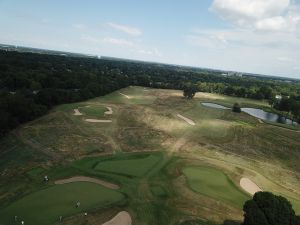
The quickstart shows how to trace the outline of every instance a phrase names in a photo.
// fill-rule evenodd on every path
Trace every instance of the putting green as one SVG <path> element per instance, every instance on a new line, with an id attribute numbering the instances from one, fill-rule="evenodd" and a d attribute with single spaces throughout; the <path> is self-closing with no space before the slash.
<path id="1" fill-rule="evenodd" d="M 139 156 L 133 156 L 138 158 L 121 159 L 117 160 L 110 160 L 102 161 L 97 164 L 95 168 L 95 170 L 100 171 L 119 174 L 137 177 L 142 177 L 157 164 L 162 158 L 163 157 L 159 154 L 152 154 L 147 156 L 143 156 L 143 158 L 139 158 Z"/>
<path id="2" fill-rule="evenodd" d="M 0 210 L 0 224 L 3 225 L 15 224 L 14 216 L 18 216 L 19 221 L 24 220 L 25 224 L 36 225 L 45 225 L 52 224 L 57 221 L 58 221 L 60 216 L 66 217 L 74 214 L 81 213 L 94 208 L 106 206 L 118 202 L 124 198 L 122 194 L 116 191 L 105 188 L 100 185 L 86 182 L 78 182 L 62 185 L 57 185 L 31 194 L 26 196 L 21 199 L 16 201 L 3 210 Z M 77 209 L 75 206 L 78 201 L 82 204 Z"/>
<path id="3" fill-rule="evenodd" d="M 103 106 L 98 106 L 92 105 L 94 106 L 84 107 L 80 108 L 79 111 L 85 115 L 89 117 L 98 118 L 102 118 L 104 117 L 104 113 L 107 111 L 107 108 Z"/>
<path id="4" fill-rule="evenodd" d="M 237 207 L 242 208 L 244 202 L 251 198 L 239 189 L 238 189 L 230 179 L 223 172 L 213 168 L 201 166 L 202 167 L 187 167 L 182 170 L 187 179 L 187 181 L 191 189 L 194 191 L 215 199 L 225 202 Z"/>

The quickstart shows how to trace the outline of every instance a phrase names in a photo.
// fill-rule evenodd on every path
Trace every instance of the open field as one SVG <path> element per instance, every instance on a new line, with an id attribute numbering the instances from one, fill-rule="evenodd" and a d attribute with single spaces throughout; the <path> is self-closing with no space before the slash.
<path id="1" fill-rule="evenodd" d="M 52 196 L 63 196 L 62 192 L 70 188 L 64 199 L 50 198 L 51 207 L 63 205 L 64 209 L 55 210 L 48 215 L 47 224 L 55 224 L 59 212 L 67 216 L 60 225 L 96 225 L 105 223 L 122 211 L 129 212 L 133 225 L 163 224 L 168 225 L 180 225 L 189 220 L 198 220 L 200 224 L 220 224 L 225 220 L 241 220 L 243 215 L 241 208 L 243 201 L 251 197 L 239 187 L 241 178 L 248 177 L 262 189 L 282 195 L 291 201 L 296 212 L 300 215 L 300 133 L 289 129 L 284 129 L 271 124 L 263 123 L 245 113 L 237 114 L 227 110 L 220 110 L 204 107 L 199 102 L 215 102 L 230 106 L 235 102 L 240 102 L 242 106 L 269 108 L 266 102 L 224 96 L 214 94 L 198 93 L 193 100 L 182 99 L 182 92 L 175 90 L 161 90 L 139 87 L 128 87 L 103 97 L 96 98 L 85 102 L 58 106 L 45 116 L 22 126 L 0 141 L 0 225 L 9 225 L 14 218 L 14 210 L 23 210 L 28 222 L 37 211 L 43 216 L 43 201 L 24 209 L 30 202 L 35 202 L 37 196 L 48 199 Z M 96 184 L 83 182 L 59 185 L 54 185 L 55 181 L 78 176 L 89 177 L 117 185 L 121 189 L 111 190 Z M 80 213 L 71 207 L 75 194 L 80 194 L 84 197 Z M 85 119 L 111 120 L 111 123 L 87 123 Z M 176 115 L 179 114 L 193 121 L 194 127 Z M 94 191 L 82 193 L 77 192 L 84 189 L 83 185 Z M 50 182 L 46 184 L 42 181 L 45 174 L 50 178 Z M 74 109 L 78 109 L 83 115 L 74 117 Z M 111 107 L 114 113 L 106 115 L 107 107 Z M 83 208 L 88 212 L 88 216 L 82 217 Z M 92 198 L 91 195 L 104 196 L 100 198 Z"/>

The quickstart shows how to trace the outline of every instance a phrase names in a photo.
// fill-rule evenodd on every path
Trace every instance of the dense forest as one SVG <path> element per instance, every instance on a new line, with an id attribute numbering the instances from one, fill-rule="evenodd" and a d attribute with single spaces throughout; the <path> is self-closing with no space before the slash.
<path id="1" fill-rule="evenodd" d="M 53 106 L 64 103 L 76 102 L 107 94 L 116 90 L 132 85 L 169 89 L 183 89 L 191 84 L 197 91 L 212 92 L 240 97 L 269 100 L 270 104 L 277 109 L 288 113 L 296 120 L 300 121 L 300 84 L 296 82 L 287 82 L 270 78 L 262 78 L 251 76 L 224 75 L 222 71 L 217 71 L 151 63 L 136 62 L 110 59 L 86 58 L 29 53 L 23 53 L 11 51 L 0 51 L 0 136 L 15 128 L 20 124 L 34 119 L 48 112 Z M 281 95 L 282 99 L 275 98 L 276 95 Z"/>

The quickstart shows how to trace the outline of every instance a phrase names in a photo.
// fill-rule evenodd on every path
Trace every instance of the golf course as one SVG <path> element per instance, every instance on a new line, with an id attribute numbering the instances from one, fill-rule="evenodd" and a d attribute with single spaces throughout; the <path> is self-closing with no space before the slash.
<path id="1" fill-rule="evenodd" d="M 201 103 L 206 102 L 219 104 L 231 108 L 236 101 L 243 107 L 251 107 L 266 110 L 272 110 L 267 101 L 230 97 L 222 95 L 198 92 L 192 100 L 184 99 L 182 91 L 145 88 L 137 86 L 130 86 L 102 97 L 95 98 L 88 101 L 62 105 L 53 108 L 49 114 L 22 125 L 0 140 L 0 225 L 16 225 L 24 221 L 26 225 L 79 225 L 83 224 L 148 225 L 180 225 L 195 220 L 204 225 L 221 224 L 226 220 L 235 221 L 243 221 L 243 205 L 258 190 L 269 191 L 287 198 L 292 204 L 296 214 L 300 216 L 300 137 L 299 126 L 275 124 L 260 120 L 244 112 L 238 113 L 227 110 L 207 107 Z"/>

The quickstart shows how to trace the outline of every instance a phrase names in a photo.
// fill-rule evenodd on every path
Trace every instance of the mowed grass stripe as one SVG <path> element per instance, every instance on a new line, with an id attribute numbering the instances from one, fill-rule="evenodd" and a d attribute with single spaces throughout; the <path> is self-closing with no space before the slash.
<path id="1" fill-rule="evenodd" d="M 60 216 L 64 217 L 90 210 L 90 209 L 107 206 L 121 201 L 124 197 L 124 195 L 116 191 L 105 188 L 100 185 L 86 182 L 78 182 L 62 185 L 56 185 L 46 189 L 28 195 L 10 205 L 6 208 L 0 211 L 0 224 L 3 225 L 15 224 L 14 217 L 18 215 L 19 221 L 24 220 L 25 224 L 36 225 L 45 225 L 52 224 L 57 221 L 58 221 Z M 77 209 L 75 206 L 78 201 L 82 204 Z"/>
<path id="2" fill-rule="evenodd" d="M 213 168 L 201 166 L 202 167 L 187 167 L 182 170 L 187 179 L 188 184 L 192 190 L 199 193 L 223 202 L 228 203 L 236 207 L 242 208 L 243 204 L 251 197 L 243 192 L 237 187 L 235 185 L 223 172 Z"/>

